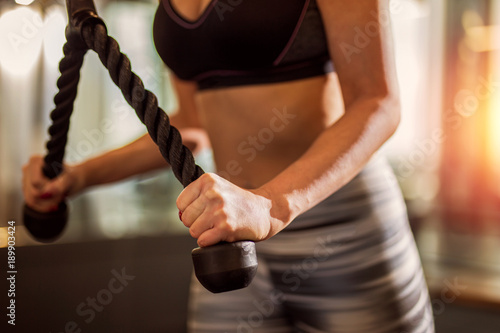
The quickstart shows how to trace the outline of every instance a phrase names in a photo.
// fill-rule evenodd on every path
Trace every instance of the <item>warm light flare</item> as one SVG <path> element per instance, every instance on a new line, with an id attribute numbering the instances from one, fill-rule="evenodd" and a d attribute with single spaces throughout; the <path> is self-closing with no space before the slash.
<path id="1" fill-rule="evenodd" d="M 0 64 L 5 71 L 16 75 L 22 75 L 30 72 L 40 57 L 42 45 L 43 31 L 44 25 L 40 13 L 29 7 L 19 7 L 0 15 Z"/>
<path id="2" fill-rule="evenodd" d="M 492 25 L 488 26 L 478 26 L 470 27 L 466 29 L 466 44 L 472 51 L 479 52 L 484 52 L 496 50 L 500 49 L 500 39 L 497 37 L 500 36 L 500 25 Z"/>
<path id="3" fill-rule="evenodd" d="M 33 0 L 15 0 L 16 3 L 20 5 L 25 5 L 27 6 L 33 3 L 35 1 Z"/>
<path id="4" fill-rule="evenodd" d="M 52 6 L 46 10 L 45 23 L 45 30 L 43 42 L 44 55 L 48 64 L 52 66 L 57 66 L 63 55 L 62 51 L 65 40 L 65 26 L 68 24 L 64 7 L 60 6 Z"/>
<path id="5" fill-rule="evenodd" d="M 489 120 L 488 122 L 489 126 L 489 156 L 492 161 L 492 165 L 493 169 L 497 172 L 500 178 L 500 91 L 492 97 L 490 105 Z"/>

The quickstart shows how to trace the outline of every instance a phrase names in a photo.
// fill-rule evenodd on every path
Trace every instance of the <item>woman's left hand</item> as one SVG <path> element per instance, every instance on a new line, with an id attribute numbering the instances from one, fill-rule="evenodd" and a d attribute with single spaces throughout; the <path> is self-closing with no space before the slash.
<path id="1" fill-rule="evenodd" d="M 235 185 L 213 173 L 206 173 L 189 185 L 182 191 L 177 200 L 177 206 L 182 215 L 181 219 L 184 225 L 189 228 L 191 236 L 198 239 L 198 245 L 202 247 L 213 245 L 222 241 L 233 242 L 240 240 L 262 241 L 270 236 L 272 219 L 271 214 L 272 203 L 262 190 L 246 190 Z"/>

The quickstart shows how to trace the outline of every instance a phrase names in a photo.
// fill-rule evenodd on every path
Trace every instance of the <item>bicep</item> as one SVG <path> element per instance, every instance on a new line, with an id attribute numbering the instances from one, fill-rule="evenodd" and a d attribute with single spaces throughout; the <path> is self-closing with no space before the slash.
<path id="1" fill-rule="evenodd" d="M 355 1 L 335 0 L 317 0 L 325 26 L 330 55 L 335 65 L 341 86 L 346 108 L 351 104 L 360 99 L 387 96 L 397 98 L 398 92 L 396 77 L 389 15 L 388 0 L 359 0 Z"/>

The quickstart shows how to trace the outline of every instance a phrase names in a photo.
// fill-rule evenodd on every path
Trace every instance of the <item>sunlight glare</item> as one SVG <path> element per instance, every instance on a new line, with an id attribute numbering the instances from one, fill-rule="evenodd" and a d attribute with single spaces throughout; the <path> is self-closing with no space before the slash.
<path id="1" fill-rule="evenodd" d="M 30 72 L 40 58 L 44 25 L 40 13 L 29 7 L 19 7 L 0 15 L 0 64 L 5 71 L 15 75 L 22 75 Z"/>

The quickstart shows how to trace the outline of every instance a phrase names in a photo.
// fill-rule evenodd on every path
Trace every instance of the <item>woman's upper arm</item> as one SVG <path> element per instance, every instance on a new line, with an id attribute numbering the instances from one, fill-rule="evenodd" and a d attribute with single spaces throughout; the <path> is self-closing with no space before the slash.
<path id="1" fill-rule="evenodd" d="M 196 83 L 179 79 L 175 74 L 171 73 L 170 76 L 172 85 L 177 98 L 177 111 L 171 118 L 173 125 L 179 128 L 188 127 L 193 128 L 197 128 L 201 127 L 196 106 L 195 97 L 198 88 Z"/>
<path id="2" fill-rule="evenodd" d="M 195 155 L 202 150 L 210 147 L 210 141 L 206 132 L 201 125 L 199 120 L 198 111 L 196 105 L 195 96 L 198 90 L 197 84 L 194 82 L 182 80 L 175 76 L 175 74 L 171 73 L 170 78 L 177 97 L 177 110 L 170 118 L 171 124 L 179 130 L 181 134 L 183 142 Z"/>
<path id="3" fill-rule="evenodd" d="M 394 60 L 388 0 L 358 0 L 354 1 L 336 0 L 317 0 L 318 5 L 323 19 L 328 41 L 330 55 L 334 64 L 339 78 L 346 108 L 357 100 L 367 98 L 376 98 L 380 97 L 398 99 L 398 90 Z"/>

